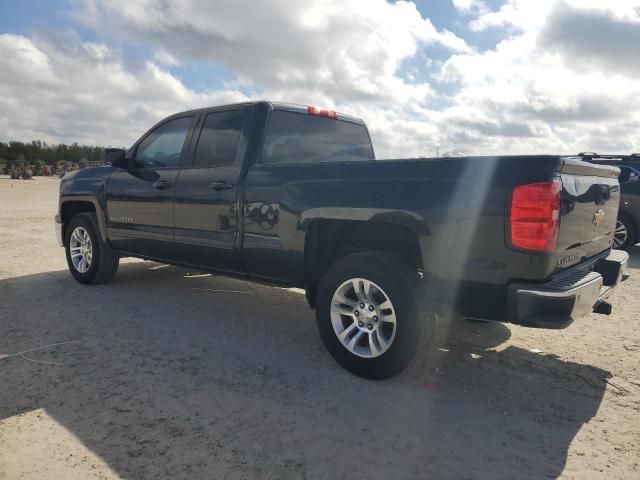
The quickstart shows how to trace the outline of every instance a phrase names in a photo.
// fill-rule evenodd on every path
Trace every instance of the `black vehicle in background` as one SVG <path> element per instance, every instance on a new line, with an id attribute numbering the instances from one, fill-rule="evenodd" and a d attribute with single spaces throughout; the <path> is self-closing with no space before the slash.
<path id="1" fill-rule="evenodd" d="M 106 283 L 114 277 L 120 257 L 137 257 L 276 284 L 304 288 L 309 305 L 315 309 L 320 335 L 329 352 L 345 369 L 368 378 L 386 378 L 401 371 L 433 334 L 435 313 L 454 314 L 469 318 L 511 322 L 531 327 L 562 328 L 587 312 L 610 313 L 609 293 L 626 275 L 628 253 L 612 249 L 619 199 L 618 169 L 553 155 L 376 160 L 367 127 L 360 119 L 314 107 L 260 101 L 184 112 L 168 117 L 149 130 L 128 150 L 106 151 L 110 166 L 80 170 L 62 178 L 56 223 L 60 244 L 65 247 L 69 270 L 77 281 L 87 284 Z"/>
<path id="2" fill-rule="evenodd" d="M 614 240 L 614 248 L 627 250 L 640 241 L 640 154 L 622 155 L 600 155 L 590 152 L 578 154 L 585 160 L 596 164 L 617 166 L 620 170 L 619 181 L 621 189 L 620 204 Z"/>

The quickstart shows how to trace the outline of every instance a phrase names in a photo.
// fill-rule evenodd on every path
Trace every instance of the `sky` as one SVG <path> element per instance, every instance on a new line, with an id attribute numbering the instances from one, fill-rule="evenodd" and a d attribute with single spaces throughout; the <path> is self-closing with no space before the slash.
<path id="1" fill-rule="evenodd" d="M 69 0 L 1 0 L 0 5 L 0 141 L 16 140 L 128 146 L 161 118 L 181 110 L 259 99 L 315 105 L 359 116 L 368 124 L 378 158 L 432 156 L 436 154 L 568 154 L 583 151 L 627 153 L 640 151 L 640 0 L 426 0 L 389 2 L 384 0 Z"/>

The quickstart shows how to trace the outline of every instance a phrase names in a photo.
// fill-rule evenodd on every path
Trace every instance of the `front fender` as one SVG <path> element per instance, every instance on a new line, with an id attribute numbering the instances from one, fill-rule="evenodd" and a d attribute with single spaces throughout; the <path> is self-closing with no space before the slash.
<path id="1" fill-rule="evenodd" d="M 70 219 L 68 218 L 64 218 L 64 212 L 69 204 L 76 203 L 90 203 L 95 211 L 98 224 L 100 237 L 104 242 L 108 241 L 106 222 L 106 216 L 105 211 L 101 204 L 96 197 L 89 195 L 69 195 L 60 197 L 60 209 L 55 218 L 56 222 L 62 224 L 61 236 L 64 238 L 66 225 Z M 79 210 L 83 212 L 87 210 Z"/>
<path id="2" fill-rule="evenodd" d="M 106 181 L 114 170 L 110 165 L 106 167 L 92 168 L 82 170 L 75 172 L 71 175 L 67 174 L 61 181 L 58 213 L 56 216 L 56 221 L 63 224 L 63 231 L 69 218 L 65 218 L 65 213 L 71 211 L 72 213 L 80 211 L 87 211 L 81 208 L 76 210 L 69 206 L 73 203 L 82 203 L 91 205 L 96 214 L 100 235 L 103 241 L 108 241 L 108 236 L 106 224 Z"/>

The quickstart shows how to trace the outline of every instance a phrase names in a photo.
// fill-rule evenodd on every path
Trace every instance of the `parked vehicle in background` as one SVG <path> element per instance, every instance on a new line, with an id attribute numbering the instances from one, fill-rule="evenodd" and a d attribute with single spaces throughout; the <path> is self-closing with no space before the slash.
<path id="1" fill-rule="evenodd" d="M 614 248 L 627 250 L 636 244 L 640 242 L 640 154 L 622 155 L 600 155 L 591 152 L 579 154 L 583 159 L 597 164 L 617 166 L 620 170 L 619 181 L 621 188 L 620 205 L 614 240 Z"/>
<path id="2" fill-rule="evenodd" d="M 11 179 L 20 179 L 27 180 L 32 179 L 33 175 L 33 171 L 32 167 L 25 162 L 21 161 L 17 161 L 12 164 L 9 170 L 9 174 Z"/>
<path id="3" fill-rule="evenodd" d="M 127 151 L 112 148 L 105 153 L 110 166 L 80 170 L 62 178 L 56 223 L 60 244 L 65 246 L 69 270 L 77 281 L 87 284 L 106 283 L 114 277 L 120 257 L 131 256 L 277 284 L 305 288 L 309 305 L 315 309 L 321 338 L 332 356 L 347 370 L 368 378 L 387 378 L 401 371 L 433 334 L 435 312 L 544 328 L 564 328 L 576 318 L 593 311 L 610 314 L 609 293 L 626 275 L 628 253 L 611 249 L 620 195 L 617 169 L 559 156 L 514 156 L 376 160 L 367 129 L 362 120 L 328 110 L 262 101 L 182 112 L 163 120 L 146 133 Z"/>
<path id="4" fill-rule="evenodd" d="M 59 177 L 61 178 L 67 173 L 77 171 L 81 169 L 78 163 L 65 160 L 61 160 L 56 163 L 56 169 Z"/>

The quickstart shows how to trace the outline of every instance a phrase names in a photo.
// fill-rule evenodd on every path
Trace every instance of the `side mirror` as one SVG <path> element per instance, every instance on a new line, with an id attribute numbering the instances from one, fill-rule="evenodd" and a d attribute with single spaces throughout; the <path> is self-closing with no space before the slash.
<path id="1" fill-rule="evenodd" d="M 125 150 L 118 148 L 106 148 L 104 154 L 105 163 L 110 164 L 117 167 L 125 169 L 129 169 L 131 166 L 131 161 L 125 157 Z"/>

